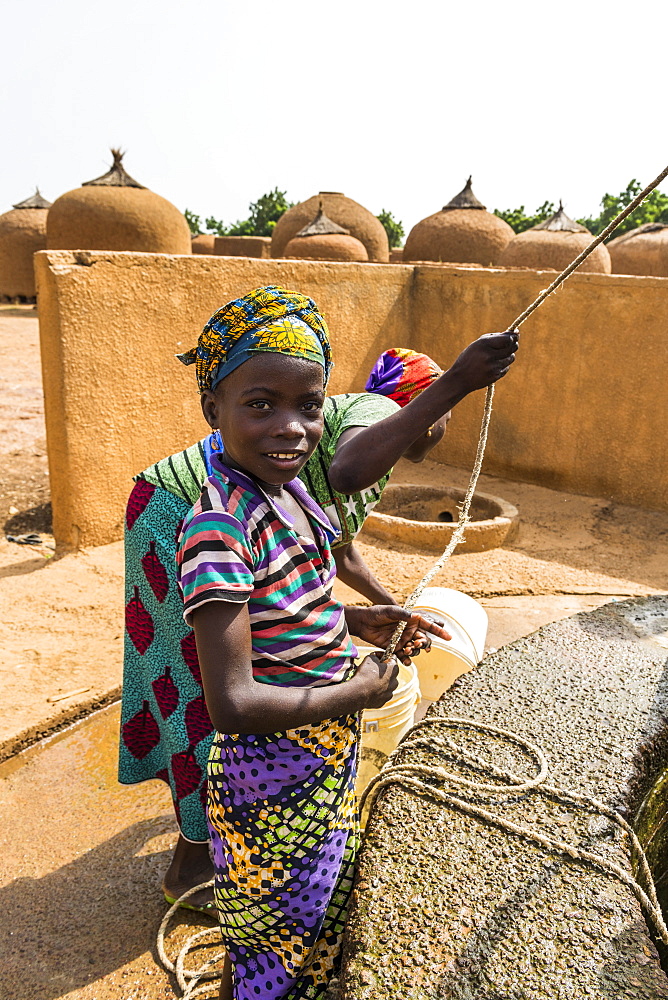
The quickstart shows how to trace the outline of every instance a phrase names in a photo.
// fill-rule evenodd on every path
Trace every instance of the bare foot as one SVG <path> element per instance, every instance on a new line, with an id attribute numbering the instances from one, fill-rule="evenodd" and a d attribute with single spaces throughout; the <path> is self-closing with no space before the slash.
<path id="1" fill-rule="evenodd" d="M 177 899 L 187 890 L 212 879 L 214 875 L 213 865 L 210 858 L 208 843 L 194 843 L 186 840 L 180 833 L 172 860 L 163 880 L 163 893 L 173 899 Z M 213 888 L 200 891 L 187 899 L 184 905 L 209 913 L 215 917 L 216 913 L 213 892 Z"/>
<path id="2" fill-rule="evenodd" d="M 232 969 L 229 955 L 226 954 L 225 958 L 224 967 L 221 979 L 221 986 L 219 994 L 219 1000 L 233 1000 L 233 988 Z"/>

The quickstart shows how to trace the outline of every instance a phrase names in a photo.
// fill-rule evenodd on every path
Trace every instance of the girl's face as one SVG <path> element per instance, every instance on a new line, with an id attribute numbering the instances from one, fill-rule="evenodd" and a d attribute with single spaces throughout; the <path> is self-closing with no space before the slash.
<path id="1" fill-rule="evenodd" d="M 271 485 L 280 486 L 296 477 L 316 448 L 323 433 L 324 369 L 317 363 L 283 354 L 263 352 L 244 363 L 221 382 L 214 392 L 206 391 L 202 397 L 202 409 L 209 425 L 220 430 L 226 453 L 241 468 L 253 477 Z"/>

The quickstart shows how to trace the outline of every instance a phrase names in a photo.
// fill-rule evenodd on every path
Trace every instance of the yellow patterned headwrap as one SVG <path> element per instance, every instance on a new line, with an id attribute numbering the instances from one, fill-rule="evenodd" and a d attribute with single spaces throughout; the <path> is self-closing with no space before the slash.
<path id="1" fill-rule="evenodd" d="M 214 389 L 221 380 L 258 352 L 277 352 L 314 361 L 323 365 L 326 385 L 332 366 L 328 327 L 313 300 L 299 293 L 276 286 L 265 286 L 254 290 L 247 295 L 228 303 L 217 311 L 206 324 L 199 338 L 197 347 L 177 357 L 186 365 L 195 364 L 199 390 Z"/>

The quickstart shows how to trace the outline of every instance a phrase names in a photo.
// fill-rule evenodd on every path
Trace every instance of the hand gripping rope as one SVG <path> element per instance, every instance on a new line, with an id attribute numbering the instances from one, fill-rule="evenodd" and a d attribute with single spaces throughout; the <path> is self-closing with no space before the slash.
<path id="1" fill-rule="evenodd" d="M 554 852 L 594 865 L 626 885 L 643 908 L 661 941 L 668 946 L 668 932 L 662 916 L 646 856 L 633 830 L 621 815 L 598 800 L 574 794 L 545 783 L 548 767 L 545 757 L 538 747 L 514 733 L 467 719 L 436 717 L 419 722 L 407 736 L 441 727 L 475 728 L 518 744 L 538 762 L 538 772 L 533 779 L 523 779 L 458 748 L 446 734 L 444 738 L 432 735 L 405 739 L 390 756 L 380 773 L 370 782 L 361 798 L 360 811 L 367 805 L 372 806 L 380 792 L 395 783 L 419 795 L 434 799 Z M 639 861 L 639 872 L 645 888 L 616 863 L 567 842 L 548 837 L 538 831 L 516 824 L 461 796 L 468 790 L 472 797 L 529 793 L 539 789 L 547 796 L 561 799 L 606 818 L 629 838 Z M 218 996 L 217 981 L 221 971 L 212 967 L 224 957 L 224 951 L 216 954 L 195 970 L 185 969 L 185 959 L 191 948 L 217 944 L 220 940 L 218 927 L 205 928 L 187 939 L 174 962 L 166 954 L 165 939 L 169 923 L 182 902 L 200 890 L 214 886 L 212 880 L 189 890 L 169 908 L 159 928 L 157 942 L 158 954 L 165 969 L 175 974 L 184 1000 Z M 453 534 L 443 553 L 419 582 L 404 604 L 404 610 L 412 610 L 425 589 L 443 567 L 463 538 L 483 461 L 491 418 L 495 388 L 493 384 L 487 388 L 474 466 Z M 644 200 L 668 175 L 668 165 L 535 299 L 509 326 L 506 332 L 516 332 L 529 317 Z M 457 753 L 463 763 L 496 779 L 491 783 L 473 781 L 431 765 L 399 762 L 405 750 L 423 748 L 435 753 Z M 405 627 L 403 622 L 398 625 L 382 658 L 386 660 L 394 653 Z M 462 791 L 457 795 L 439 785 L 459 785 Z"/>

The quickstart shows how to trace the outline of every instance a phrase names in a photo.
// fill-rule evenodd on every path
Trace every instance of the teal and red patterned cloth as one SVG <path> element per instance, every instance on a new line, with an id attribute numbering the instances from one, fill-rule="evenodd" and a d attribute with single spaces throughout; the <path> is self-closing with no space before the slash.
<path id="1" fill-rule="evenodd" d="M 119 758 L 119 781 L 125 785 L 157 778 L 169 783 L 179 828 L 190 841 L 208 841 L 205 813 L 206 799 L 206 767 L 214 731 L 205 705 L 194 634 L 184 621 L 182 599 L 176 583 L 175 564 L 176 536 L 191 504 L 167 490 L 139 478 L 128 501 L 125 523 L 126 626 L 124 648 L 124 671 Z"/>

